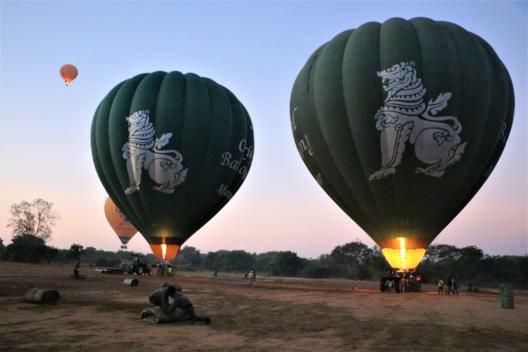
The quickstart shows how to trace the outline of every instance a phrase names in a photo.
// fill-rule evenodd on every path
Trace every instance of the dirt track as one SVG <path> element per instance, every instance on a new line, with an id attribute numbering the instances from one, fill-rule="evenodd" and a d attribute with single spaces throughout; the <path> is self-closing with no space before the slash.
<path id="1" fill-rule="evenodd" d="M 267 279 L 250 288 L 238 276 L 221 276 L 213 279 L 203 274 L 175 277 L 195 306 L 197 313 L 210 316 L 213 324 L 207 326 L 182 324 L 168 325 L 151 325 L 137 319 L 141 310 L 148 306 L 147 295 L 167 280 L 159 277 L 140 278 L 140 287 L 128 287 L 122 283 L 124 276 L 112 276 L 84 270 L 89 276 L 87 280 L 75 280 L 68 278 L 72 268 L 64 267 L 27 265 L 0 262 L 0 351 L 288 351 L 441 351 L 454 350 L 477 351 L 526 351 L 528 344 L 528 296 L 524 293 L 516 293 L 516 310 L 504 310 L 499 307 L 497 294 L 462 294 L 458 296 L 439 296 L 431 292 L 416 294 L 384 294 L 377 292 L 375 283 L 340 280 Z M 59 304 L 42 306 L 24 303 L 21 297 L 29 287 L 45 287 L 58 289 L 63 297 Z"/>

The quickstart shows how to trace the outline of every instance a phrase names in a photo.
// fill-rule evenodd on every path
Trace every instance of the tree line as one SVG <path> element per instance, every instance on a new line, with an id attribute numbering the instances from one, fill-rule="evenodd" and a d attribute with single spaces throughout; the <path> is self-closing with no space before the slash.
<path id="1" fill-rule="evenodd" d="M 313 278 L 342 278 L 360 280 L 376 280 L 389 267 L 377 245 L 371 248 L 357 240 L 337 247 L 328 254 L 324 254 L 315 259 L 303 258 L 291 251 L 274 251 L 262 253 L 250 253 L 243 250 L 221 250 L 202 254 L 198 249 L 188 246 L 182 248 L 175 261 L 176 270 L 204 270 L 228 272 L 244 272 L 254 270 L 261 274 L 281 276 L 297 276 Z M 83 264 L 104 267 L 118 267 L 123 259 L 131 259 L 135 253 L 126 251 L 106 251 L 74 244 L 68 249 L 60 249 L 48 246 L 46 242 L 50 238 L 53 226 L 59 218 L 52 208 L 52 204 L 42 199 L 36 199 L 32 202 L 23 201 L 11 206 L 8 226 L 14 231 L 10 245 L 5 246 L 0 238 L 0 259 L 19 262 L 64 264 L 73 262 L 81 257 Z M 455 278 L 461 283 L 471 283 L 475 285 L 494 285 L 505 282 L 513 283 L 517 287 L 528 288 L 528 256 L 494 256 L 484 254 L 482 250 L 474 246 L 460 248 L 450 245 L 435 245 L 429 247 L 422 261 L 416 270 L 421 274 L 426 282 L 434 283 L 441 279 Z M 156 258 L 150 254 L 144 258 L 151 265 L 155 264 Z"/>
<path id="2" fill-rule="evenodd" d="M 389 266 L 379 248 L 375 246 L 370 248 L 362 242 L 356 241 L 335 247 L 329 254 L 324 254 L 315 259 L 303 258 L 291 251 L 278 251 L 262 253 L 251 253 L 241 250 L 230 251 L 224 250 L 203 254 L 198 250 L 192 247 L 183 248 L 177 259 L 178 267 L 187 270 L 206 270 L 232 272 L 244 272 L 250 270 L 255 270 L 259 273 L 280 276 L 295 276 L 313 278 L 341 278 L 359 280 L 378 280 Z M 451 277 L 455 278 L 461 283 L 466 285 L 470 283 L 474 286 L 495 286 L 501 283 L 511 283 L 520 288 L 528 288 L 528 256 L 498 255 L 487 255 L 479 248 L 475 246 L 469 246 L 461 248 L 451 245 L 431 245 L 416 270 L 422 275 L 426 283 L 436 283 L 440 279 L 446 280 Z"/>
<path id="3" fill-rule="evenodd" d="M 222 250 L 205 253 L 191 246 L 183 247 L 175 261 L 176 271 L 193 271 L 204 270 L 224 272 L 246 272 L 254 269 L 259 275 L 292 276 L 315 278 L 339 278 L 359 280 L 377 280 L 389 266 L 377 246 L 370 248 L 358 240 L 334 248 L 331 252 L 314 259 L 300 257 L 297 253 L 290 251 L 274 251 L 262 253 L 252 253 L 242 250 Z M 462 284 L 470 283 L 474 286 L 495 286 L 500 283 L 509 282 L 520 288 L 528 288 L 528 256 L 494 256 L 484 254 L 482 250 L 474 246 L 460 248 L 450 245 L 434 245 L 429 247 L 422 261 L 416 270 L 423 276 L 425 282 L 434 283 L 441 278 L 445 280 L 453 276 Z M 133 255 L 141 254 L 122 250 L 116 252 L 101 250 L 91 247 L 84 248 L 76 244 L 67 249 L 60 249 L 48 246 L 42 238 L 32 235 L 15 235 L 6 247 L 0 239 L 0 259 L 19 262 L 59 264 L 72 264 L 79 255 L 83 264 L 100 267 L 118 267 L 123 259 L 131 259 Z M 152 265 L 156 263 L 156 258 L 150 254 L 144 257 L 148 264 Z"/>

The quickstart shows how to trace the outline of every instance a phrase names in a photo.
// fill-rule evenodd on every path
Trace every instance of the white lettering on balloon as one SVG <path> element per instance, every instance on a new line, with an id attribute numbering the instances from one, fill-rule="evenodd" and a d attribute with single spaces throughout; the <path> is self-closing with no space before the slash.
<path id="1" fill-rule="evenodd" d="M 253 156 L 253 147 L 248 145 L 247 139 L 242 139 L 239 144 L 238 149 L 241 154 L 240 158 L 235 158 L 232 153 L 228 152 L 224 152 L 221 156 L 220 166 L 228 167 L 233 170 L 244 178 L 247 176 L 249 163 Z"/>
<path id="2" fill-rule="evenodd" d="M 221 195 L 221 196 L 225 196 L 227 199 L 231 199 L 233 197 L 233 193 L 232 192 L 228 190 L 227 186 L 222 184 L 218 190 L 217 189 L 217 193 Z"/>
<path id="3" fill-rule="evenodd" d="M 311 156 L 314 156 L 313 150 L 310 144 L 309 139 L 307 134 L 303 134 L 305 135 L 297 142 L 297 147 L 302 157 L 306 152 Z M 295 119 L 295 114 L 299 107 L 295 107 L 292 112 L 291 117 L 291 121 L 293 130 L 297 132 L 297 127 Z"/>

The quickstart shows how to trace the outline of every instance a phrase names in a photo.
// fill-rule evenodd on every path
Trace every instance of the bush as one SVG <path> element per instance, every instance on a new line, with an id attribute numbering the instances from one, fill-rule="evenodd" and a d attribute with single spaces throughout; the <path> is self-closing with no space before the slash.
<path id="1" fill-rule="evenodd" d="M 5 257 L 10 260 L 18 262 L 38 263 L 44 260 L 50 262 L 52 258 L 58 254 L 58 250 L 54 248 L 46 246 L 45 242 L 42 238 L 32 235 L 17 235 L 12 238 L 12 243 L 7 246 L 5 250 Z"/>

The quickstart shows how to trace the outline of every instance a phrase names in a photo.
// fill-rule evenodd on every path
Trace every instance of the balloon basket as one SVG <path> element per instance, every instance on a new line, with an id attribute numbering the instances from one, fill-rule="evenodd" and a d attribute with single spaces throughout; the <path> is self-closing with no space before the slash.
<path id="1" fill-rule="evenodd" d="M 380 292 L 389 292 L 393 291 L 397 293 L 408 292 L 421 292 L 422 275 L 418 273 L 411 269 L 403 270 L 405 269 L 391 269 L 385 271 L 380 279 Z"/>

